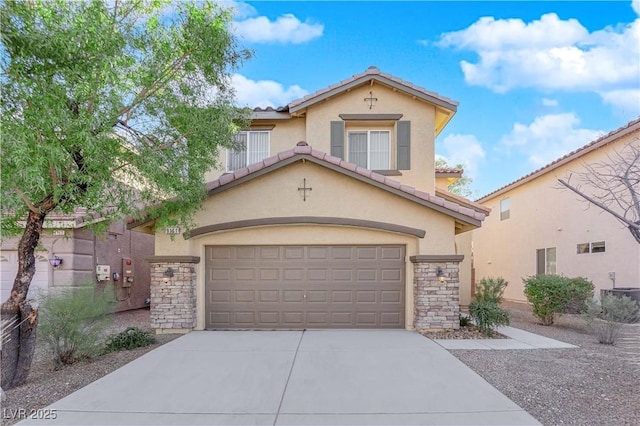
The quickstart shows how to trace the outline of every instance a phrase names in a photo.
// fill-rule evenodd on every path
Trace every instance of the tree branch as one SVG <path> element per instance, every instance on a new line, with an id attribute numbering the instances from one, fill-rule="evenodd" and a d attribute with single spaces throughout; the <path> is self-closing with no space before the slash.
<path id="1" fill-rule="evenodd" d="M 39 212 L 38 208 L 34 205 L 26 195 L 20 188 L 16 188 L 15 190 L 20 196 L 28 207 L 30 211 L 31 211 L 37 214 Z"/>

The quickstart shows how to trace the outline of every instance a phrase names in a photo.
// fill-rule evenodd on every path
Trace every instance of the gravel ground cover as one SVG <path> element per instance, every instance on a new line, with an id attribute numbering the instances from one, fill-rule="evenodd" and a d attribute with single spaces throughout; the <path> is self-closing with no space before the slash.
<path id="1" fill-rule="evenodd" d="M 5 397 L 2 403 L 2 425 L 11 425 L 21 420 L 14 413 L 19 409 L 24 409 L 27 413 L 47 406 L 119 368 L 163 344 L 178 337 L 178 335 L 161 335 L 156 336 L 158 343 L 147 347 L 126 351 L 116 352 L 101 356 L 89 361 L 84 361 L 55 370 L 52 359 L 52 355 L 42 341 L 38 340 L 31 372 L 27 381 L 24 385 L 17 388 L 5 391 Z M 149 309 L 140 309 L 113 314 L 113 323 L 108 327 L 108 333 L 115 333 L 123 330 L 130 326 L 136 326 L 144 330 L 150 330 Z"/>
<path id="2" fill-rule="evenodd" d="M 553 326 L 539 325 L 527 304 L 505 303 L 504 307 L 511 312 L 511 326 L 578 346 L 571 349 L 503 350 L 451 350 L 453 354 L 495 387 L 545 425 L 640 425 L 640 324 L 626 325 L 618 344 L 611 346 L 599 344 L 595 336 L 590 333 L 579 316 L 568 315 L 558 318 Z"/>
<path id="3" fill-rule="evenodd" d="M 504 303 L 511 314 L 511 326 L 579 346 L 573 349 L 493 350 L 451 350 L 453 354 L 545 425 L 640 425 L 640 324 L 625 326 L 624 334 L 615 346 L 600 345 L 579 317 L 571 315 L 560 317 L 552 327 L 539 326 L 527 304 Z M 82 362 L 54 371 L 50 355 L 45 347 L 38 345 L 31 373 L 26 385 L 7 391 L 2 406 L 3 416 L 2 425 L 10 425 L 18 422 L 5 414 L 17 409 L 33 410 L 45 407 L 135 359 L 162 344 L 174 339 L 177 335 L 159 335 L 157 344 L 149 347 L 109 354 L 87 362 Z M 109 332 L 118 332 L 131 325 L 149 330 L 149 311 L 144 309 L 116 314 Z"/>

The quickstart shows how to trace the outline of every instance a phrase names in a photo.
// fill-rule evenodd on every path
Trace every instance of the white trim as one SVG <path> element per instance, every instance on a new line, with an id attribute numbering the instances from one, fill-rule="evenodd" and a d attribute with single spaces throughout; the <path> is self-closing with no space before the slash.
<path id="1" fill-rule="evenodd" d="M 231 149 L 227 147 L 226 153 L 225 170 L 227 173 L 231 173 L 237 170 L 248 166 L 254 163 L 249 163 L 249 148 L 248 150 L 250 134 L 263 133 L 267 133 L 267 153 L 259 162 L 270 156 L 271 148 L 270 143 L 270 139 L 271 131 L 267 130 L 263 130 L 255 131 L 248 130 L 238 132 L 238 134 L 246 134 L 247 136 L 245 151 L 245 162 L 244 166 L 237 169 L 230 170 L 229 165 L 229 156 Z"/>
<path id="2" fill-rule="evenodd" d="M 391 170 L 392 145 L 391 136 L 391 131 L 386 129 L 372 129 L 366 130 L 347 130 L 347 146 L 346 148 L 348 157 L 347 161 L 352 162 L 350 156 L 350 140 L 349 135 L 352 133 L 367 133 L 367 163 L 366 168 L 372 171 L 371 166 L 371 132 L 384 132 L 388 134 L 388 138 L 387 142 L 388 148 L 388 154 L 387 169 L 381 169 L 377 168 L 376 170 Z"/>

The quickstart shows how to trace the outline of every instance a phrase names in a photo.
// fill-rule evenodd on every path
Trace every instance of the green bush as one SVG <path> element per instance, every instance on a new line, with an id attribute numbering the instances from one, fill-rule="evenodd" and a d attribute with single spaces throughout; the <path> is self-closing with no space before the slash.
<path id="1" fill-rule="evenodd" d="M 493 336 L 495 327 L 509 324 L 509 313 L 492 301 L 481 301 L 475 300 L 470 303 L 469 308 L 470 315 L 474 320 L 480 331 L 488 336 Z"/>
<path id="2" fill-rule="evenodd" d="M 557 275 L 535 275 L 523 279 L 525 289 L 524 292 L 528 300 L 533 306 L 533 314 L 540 319 L 543 325 L 552 325 L 556 314 L 562 314 L 570 303 L 575 294 L 571 288 L 570 279 L 566 277 Z"/>
<path id="3" fill-rule="evenodd" d="M 618 297 L 618 296 L 606 294 L 601 297 L 600 303 L 591 302 L 588 306 L 585 316 L 590 327 L 596 334 L 600 343 L 605 344 L 614 344 L 621 331 L 624 324 L 638 322 L 640 319 L 640 308 L 637 302 L 627 296 Z"/>
<path id="4" fill-rule="evenodd" d="M 130 327 L 119 333 L 111 335 L 106 339 L 105 350 L 107 352 L 112 352 L 124 350 L 128 350 L 148 346 L 157 342 L 154 335 L 146 331 L 144 331 L 136 327 Z"/>
<path id="5" fill-rule="evenodd" d="M 481 279 L 479 283 L 476 286 L 475 300 L 482 302 L 491 302 L 498 304 L 502 302 L 504 290 L 509 283 L 501 277 L 496 278 L 490 277 Z"/>
<path id="6" fill-rule="evenodd" d="M 593 299 L 594 295 L 594 286 L 592 282 L 585 278 L 581 277 L 569 278 L 568 299 L 567 304 L 562 313 L 575 314 L 579 314 L 585 312 L 587 309 L 587 302 Z"/>
<path id="7" fill-rule="evenodd" d="M 102 346 L 102 338 L 105 327 L 109 324 L 110 318 L 107 314 L 112 310 L 115 302 L 114 298 L 105 293 L 96 295 L 94 284 L 86 284 L 79 287 L 73 288 L 56 289 L 54 292 L 41 296 L 39 312 L 40 318 L 39 333 L 54 353 L 56 367 L 73 363 L 81 359 L 89 358 L 100 353 Z"/>
<path id="8" fill-rule="evenodd" d="M 499 307 L 499 304 L 502 300 L 504 291 L 508 283 L 501 277 L 495 278 L 489 277 L 481 279 L 476 288 L 475 300 L 470 303 L 469 308 L 469 312 L 471 317 L 475 322 L 481 332 L 488 336 L 493 336 L 495 327 L 509 324 L 509 312 Z"/>
<path id="9" fill-rule="evenodd" d="M 470 325 L 471 323 L 471 319 L 468 317 L 461 314 L 459 316 L 460 327 L 466 327 Z"/>

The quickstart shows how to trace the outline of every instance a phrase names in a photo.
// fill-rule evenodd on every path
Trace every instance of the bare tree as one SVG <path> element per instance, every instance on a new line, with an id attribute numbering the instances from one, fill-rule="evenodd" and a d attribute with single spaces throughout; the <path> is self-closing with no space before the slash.
<path id="1" fill-rule="evenodd" d="M 576 193 L 590 203 L 602 209 L 612 215 L 627 227 L 636 241 L 640 244 L 640 138 L 636 138 L 626 144 L 619 150 L 614 150 L 612 154 L 608 155 L 605 161 L 585 165 L 585 171 L 576 174 L 578 178 L 575 184 L 570 183 L 572 175 L 566 180 L 558 179 L 559 183 Z"/>

